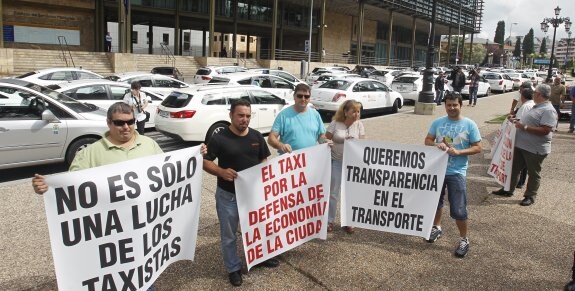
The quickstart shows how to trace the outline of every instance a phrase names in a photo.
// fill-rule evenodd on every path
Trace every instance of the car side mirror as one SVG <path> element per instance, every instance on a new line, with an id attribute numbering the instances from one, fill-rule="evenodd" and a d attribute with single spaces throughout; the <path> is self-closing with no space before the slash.
<path id="1" fill-rule="evenodd" d="M 61 121 L 55 116 L 51 110 L 47 109 L 46 109 L 42 112 L 41 116 L 42 120 L 48 121 L 50 123 L 60 123 Z"/>

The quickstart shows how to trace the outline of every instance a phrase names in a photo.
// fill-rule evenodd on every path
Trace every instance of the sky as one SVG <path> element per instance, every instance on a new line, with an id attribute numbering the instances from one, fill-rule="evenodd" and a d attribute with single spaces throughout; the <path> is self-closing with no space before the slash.
<path id="1" fill-rule="evenodd" d="M 575 0 L 484 0 L 484 6 L 482 30 L 478 37 L 493 40 L 498 21 L 505 21 L 505 38 L 509 37 L 511 25 L 511 36 L 525 36 L 533 27 L 535 37 L 542 37 L 546 35 L 541 31 L 540 24 L 544 18 L 550 18 L 555 16 L 554 11 L 555 7 L 559 6 L 561 10 L 559 17 L 570 17 L 571 21 L 575 23 Z M 557 29 L 557 34 L 556 39 L 567 38 L 564 25 L 562 23 Z M 550 26 L 547 34 L 551 39 L 553 36 L 553 27 Z M 575 38 L 575 24 L 571 26 L 572 38 Z"/>

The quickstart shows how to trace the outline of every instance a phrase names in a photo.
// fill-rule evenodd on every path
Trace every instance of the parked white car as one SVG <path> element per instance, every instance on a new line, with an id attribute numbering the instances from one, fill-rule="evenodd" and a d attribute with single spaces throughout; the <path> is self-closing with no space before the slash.
<path id="1" fill-rule="evenodd" d="M 0 169 L 61 162 L 65 161 L 70 164 L 78 151 L 99 139 L 108 129 L 106 122 L 106 111 L 94 105 L 81 103 L 67 96 L 41 86 L 28 82 L 15 79 L 2 79 L 0 85 Z"/>
<path id="2" fill-rule="evenodd" d="M 525 81 L 529 81 L 530 79 L 528 76 L 522 73 L 507 73 L 507 74 L 513 81 L 513 90 L 518 90 L 521 84 Z"/>
<path id="3" fill-rule="evenodd" d="M 208 83 L 213 77 L 218 75 L 234 73 L 247 71 L 247 68 L 242 67 L 238 66 L 210 66 L 206 67 L 199 68 L 194 77 L 194 83 L 197 84 Z"/>
<path id="4" fill-rule="evenodd" d="M 500 73 L 496 73 L 488 72 L 490 73 L 486 73 L 482 76 L 489 82 L 491 89 L 491 91 L 498 91 L 504 93 L 508 91 L 511 91 L 513 87 L 513 80 L 506 74 Z"/>
<path id="5" fill-rule="evenodd" d="M 527 76 L 534 86 L 536 86 L 539 84 L 544 82 L 544 78 L 539 77 L 535 72 L 528 71 L 523 73 Z"/>
<path id="6" fill-rule="evenodd" d="M 253 85 L 258 86 L 265 90 L 285 99 L 293 101 L 293 95 L 296 84 L 290 82 L 280 77 L 266 74 L 261 74 L 249 72 L 245 72 L 241 73 L 235 73 L 218 76 L 213 77 L 208 84 L 229 85 Z"/>
<path id="7" fill-rule="evenodd" d="M 113 81 L 124 82 L 130 84 L 135 81 L 137 81 L 141 84 L 142 88 L 146 88 L 147 92 L 154 92 L 161 95 L 165 96 L 171 93 L 175 89 L 182 88 L 186 88 L 190 86 L 185 83 L 180 81 L 164 75 L 148 73 L 144 72 L 128 72 L 126 73 L 115 74 L 106 78 Z"/>
<path id="8" fill-rule="evenodd" d="M 79 101 L 93 104 L 101 108 L 106 110 L 114 103 L 123 100 L 125 94 L 130 91 L 131 85 L 127 83 L 110 81 L 111 80 L 78 80 L 80 81 L 67 82 L 49 86 L 49 88 L 73 98 Z M 149 92 L 146 87 L 140 90 L 147 95 L 151 100 L 146 109 L 150 114 L 150 118 L 148 122 L 146 122 L 146 128 L 151 128 L 155 126 L 154 122 L 156 114 L 156 108 L 163 101 L 164 97 L 161 95 L 153 92 Z"/>
<path id="9" fill-rule="evenodd" d="M 418 73 L 414 74 L 406 74 L 408 73 L 398 76 L 392 81 L 391 88 L 395 91 L 399 93 L 405 100 L 411 100 L 415 101 L 418 99 L 419 93 L 422 89 L 423 85 L 423 76 Z M 434 92 L 434 85 L 431 90 Z M 435 75 L 434 78 L 435 81 Z"/>
<path id="10" fill-rule="evenodd" d="M 320 76 L 326 73 L 341 74 L 348 73 L 348 72 L 347 68 L 343 67 L 339 67 L 335 66 L 336 67 L 317 67 L 312 70 L 312 72 L 307 75 L 305 81 L 311 86 L 319 77 Z"/>
<path id="11" fill-rule="evenodd" d="M 312 88 L 317 88 L 319 87 L 328 81 L 336 78 L 338 79 L 355 78 L 359 78 L 362 76 L 355 74 L 351 74 L 345 73 L 339 74 L 327 73 L 322 75 L 317 78 L 312 85 Z"/>
<path id="12" fill-rule="evenodd" d="M 211 136 L 230 124 L 229 113 L 231 101 L 235 99 L 247 99 L 251 102 L 252 115 L 250 127 L 264 133 L 269 132 L 278 113 L 293 103 L 262 89 L 256 86 L 200 86 L 195 88 L 185 88 L 174 91 L 158 106 L 158 113 L 156 117 L 156 130 L 167 136 L 186 141 L 209 141 Z"/>
<path id="13" fill-rule="evenodd" d="M 484 96 L 489 96 L 491 93 L 491 87 L 488 81 L 482 76 L 481 75 L 479 83 L 477 96 L 479 97 Z M 461 95 L 469 97 L 469 93 L 470 77 L 467 77 L 465 85 L 461 92 Z M 452 91 L 451 86 L 448 87 L 451 88 L 447 91 Z"/>
<path id="14" fill-rule="evenodd" d="M 383 70 L 376 70 L 371 72 L 369 76 L 370 80 L 371 79 L 377 80 L 389 86 L 391 86 L 391 84 L 394 78 L 402 72 L 399 70 L 393 70 L 385 69 Z"/>
<path id="15" fill-rule="evenodd" d="M 66 68 L 55 68 L 43 69 L 30 72 L 24 74 L 16 77 L 18 79 L 34 83 L 39 85 L 44 86 L 55 84 L 67 81 L 79 80 L 88 79 L 103 79 L 104 77 L 100 75 L 90 71 L 82 69 L 65 67 Z"/>
<path id="16" fill-rule="evenodd" d="M 261 74 L 267 74 L 276 76 L 287 80 L 295 84 L 301 83 L 305 83 L 303 81 L 292 74 L 288 72 L 283 70 L 269 69 L 262 68 L 258 68 L 256 69 L 249 69 L 248 72 L 253 72 Z"/>
<path id="17" fill-rule="evenodd" d="M 311 103 L 321 112 L 333 114 L 345 100 L 355 100 L 361 103 L 362 107 L 362 113 L 366 113 L 388 111 L 395 113 L 403 106 L 403 99 L 401 95 L 388 87 L 381 82 L 365 78 L 355 78 L 341 79 L 337 78 L 329 81 L 318 88 L 313 88 L 311 92 Z"/>

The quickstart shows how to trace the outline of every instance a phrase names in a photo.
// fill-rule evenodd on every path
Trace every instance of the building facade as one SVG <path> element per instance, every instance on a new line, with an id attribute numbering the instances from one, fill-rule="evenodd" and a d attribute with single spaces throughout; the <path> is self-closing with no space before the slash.
<path id="1" fill-rule="evenodd" d="M 171 0 L 0 0 L 3 47 L 57 49 L 64 40 L 72 50 L 104 51 L 104 35 L 109 30 L 113 37 L 112 51 L 156 54 L 161 43 L 167 45 L 175 55 L 219 56 L 225 46 L 227 53 L 243 52 L 244 57 L 255 57 L 264 59 L 301 58 L 306 55 L 309 46 L 314 61 L 344 57 L 354 59 L 357 63 L 392 64 L 424 63 L 428 41 L 439 44 L 439 36 L 456 34 L 471 36 L 481 30 L 483 0 L 437 0 L 436 32 L 434 37 L 429 33 L 433 1 L 425 0 Z M 228 42 L 219 39 L 228 35 Z"/>

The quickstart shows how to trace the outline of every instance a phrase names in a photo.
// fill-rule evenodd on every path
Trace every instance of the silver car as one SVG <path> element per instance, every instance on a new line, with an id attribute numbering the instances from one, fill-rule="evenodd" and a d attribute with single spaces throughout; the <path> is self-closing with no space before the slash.
<path id="1" fill-rule="evenodd" d="M 106 123 L 106 111 L 94 105 L 81 103 L 69 97 L 33 83 L 15 79 L 2 79 L 0 83 L 0 169 L 59 162 L 71 163 L 76 153 L 87 145 L 97 141 L 108 129 Z"/>
<path id="2" fill-rule="evenodd" d="M 96 105 L 101 108 L 106 110 L 114 103 L 123 100 L 125 94 L 130 91 L 131 85 L 127 83 L 111 81 L 102 79 L 103 80 L 81 80 L 69 82 L 66 82 L 48 86 L 49 88 L 73 98 L 81 102 L 84 102 Z M 148 91 L 148 88 L 143 88 L 142 92 L 143 92 L 151 99 L 147 108 L 146 109 L 150 114 L 150 118 L 144 127 L 148 128 L 152 128 L 156 125 L 154 124 L 157 106 L 163 101 L 164 97 L 162 95 Z"/>

